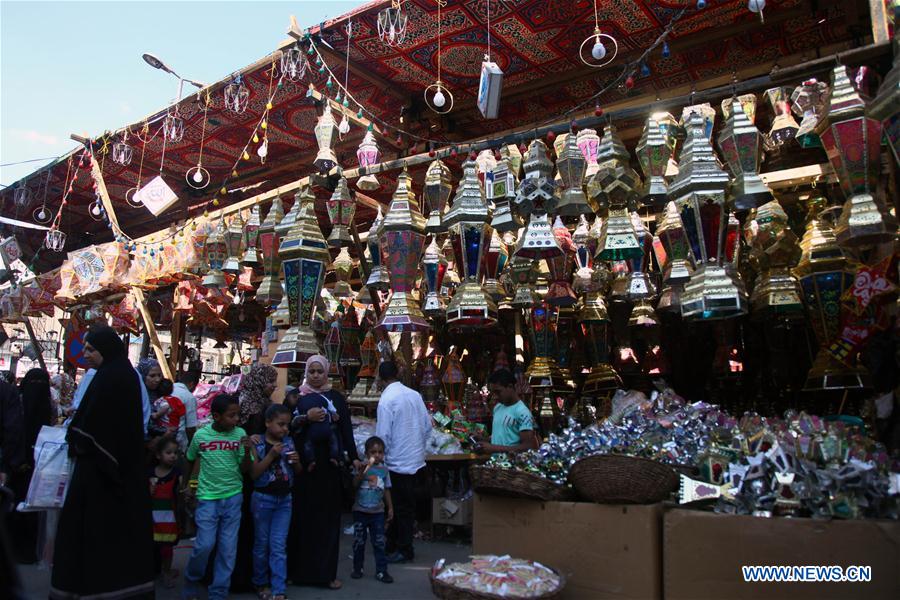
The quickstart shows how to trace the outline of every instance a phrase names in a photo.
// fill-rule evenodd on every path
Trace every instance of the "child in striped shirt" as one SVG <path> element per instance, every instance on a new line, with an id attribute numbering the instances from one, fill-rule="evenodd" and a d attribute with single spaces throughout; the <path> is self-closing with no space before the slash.
<path id="1" fill-rule="evenodd" d="M 176 464 L 178 456 L 178 444 L 174 437 L 166 435 L 159 438 L 155 445 L 155 466 L 151 469 L 149 481 L 152 500 L 153 535 L 156 551 L 157 572 L 162 572 L 164 587 L 173 588 L 178 576 L 178 571 L 172 569 L 173 549 L 177 542 L 179 533 L 176 518 L 176 503 L 177 493 L 180 488 L 181 473 Z"/>

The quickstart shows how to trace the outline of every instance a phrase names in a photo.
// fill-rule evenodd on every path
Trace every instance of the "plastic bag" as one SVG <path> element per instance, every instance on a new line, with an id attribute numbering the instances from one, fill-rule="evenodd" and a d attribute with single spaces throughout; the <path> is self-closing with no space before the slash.
<path id="1" fill-rule="evenodd" d="M 57 427 L 43 426 L 38 436 L 34 449 L 35 468 L 24 503 L 19 504 L 17 508 L 20 512 L 36 511 L 61 508 L 64 503 L 74 464 L 68 453 L 68 444 L 65 438 L 68 429 Z"/>

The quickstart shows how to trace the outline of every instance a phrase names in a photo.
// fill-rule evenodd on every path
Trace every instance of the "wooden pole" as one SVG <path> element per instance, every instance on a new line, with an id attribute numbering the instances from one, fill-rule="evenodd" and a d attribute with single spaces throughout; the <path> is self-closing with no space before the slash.
<path id="1" fill-rule="evenodd" d="M 37 359 L 41 369 L 47 372 L 47 368 L 43 354 L 43 347 L 37 340 L 30 318 L 26 316 L 24 321 L 25 327 L 31 341 L 31 342 L 37 353 Z"/>
<path id="2" fill-rule="evenodd" d="M 147 307 L 146 300 L 142 289 L 138 287 L 133 287 L 131 291 L 136 301 L 143 320 L 145 330 L 149 336 L 150 342 L 160 366 L 162 373 L 167 379 L 172 380 L 172 372 L 171 368 L 160 343 L 155 325 Z"/>
<path id="3" fill-rule="evenodd" d="M 890 37 L 888 25 L 888 19 L 886 7 L 886 2 L 883 0 L 868 0 L 870 10 L 872 29 L 873 40 L 876 44 L 881 43 L 886 43 L 890 42 Z"/>

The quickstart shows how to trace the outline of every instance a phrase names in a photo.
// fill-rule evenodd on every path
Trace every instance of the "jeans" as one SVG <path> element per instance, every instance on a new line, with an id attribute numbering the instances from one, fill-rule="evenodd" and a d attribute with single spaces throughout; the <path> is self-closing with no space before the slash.
<path id="1" fill-rule="evenodd" d="M 215 500 L 199 500 L 195 513 L 197 533 L 192 553 L 185 572 L 183 594 L 184 599 L 199 596 L 198 583 L 204 575 L 211 552 L 217 548 L 213 577 L 213 581 L 208 590 L 208 600 L 223 600 L 227 598 L 236 557 L 238 533 L 241 519 L 242 494 L 238 493 L 228 498 Z"/>
<path id="2" fill-rule="evenodd" d="M 390 476 L 392 486 L 391 493 L 395 516 L 388 531 L 388 544 L 392 552 L 398 552 L 411 561 L 414 556 L 413 541 L 414 527 L 416 512 L 416 500 L 415 489 L 419 476 L 424 472 L 424 467 L 415 474 L 404 474 L 391 471 Z"/>
<path id="3" fill-rule="evenodd" d="M 367 531 L 371 534 L 372 544 L 376 565 L 376 573 L 387 573 L 387 562 L 385 548 L 386 541 L 385 532 L 385 516 L 384 512 L 376 513 L 369 513 L 353 511 L 354 521 L 353 562 L 354 571 L 362 571 L 364 560 Z"/>
<path id="4" fill-rule="evenodd" d="M 286 591 L 286 544 L 292 512 L 292 498 L 290 494 L 279 496 L 254 491 L 251 500 L 251 506 L 254 522 L 253 573 L 252 580 L 254 585 L 258 587 L 270 585 L 272 595 L 283 595 Z"/>

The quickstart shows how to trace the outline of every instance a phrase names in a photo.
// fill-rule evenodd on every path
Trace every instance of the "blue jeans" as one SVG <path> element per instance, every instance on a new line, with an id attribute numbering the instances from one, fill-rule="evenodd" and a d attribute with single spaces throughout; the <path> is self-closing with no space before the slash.
<path id="1" fill-rule="evenodd" d="M 385 513 L 369 513 L 354 511 L 353 567 L 355 571 L 362 571 L 364 560 L 367 531 L 371 534 L 372 544 L 376 565 L 376 573 L 387 573 L 387 562 L 385 548 L 386 541 L 385 530 Z"/>
<path id="2" fill-rule="evenodd" d="M 290 494 L 279 496 L 254 491 L 251 500 L 251 506 L 254 522 L 253 573 L 252 582 L 259 588 L 270 584 L 272 595 L 283 595 L 286 591 L 286 545 L 292 510 L 292 498 Z"/>
<path id="3" fill-rule="evenodd" d="M 227 598 L 236 557 L 238 533 L 241 519 L 242 494 L 238 493 L 228 498 L 215 500 L 199 500 L 195 513 L 197 533 L 192 553 L 185 572 L 183 594 L 184 599 L 198 596 L 198 583 L 204 575 L 211 552 L 217 548 L 213 577 L 213 581 L 208 590 L 208 600 L 223 600 Z"/>

